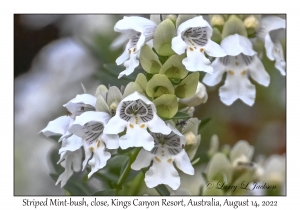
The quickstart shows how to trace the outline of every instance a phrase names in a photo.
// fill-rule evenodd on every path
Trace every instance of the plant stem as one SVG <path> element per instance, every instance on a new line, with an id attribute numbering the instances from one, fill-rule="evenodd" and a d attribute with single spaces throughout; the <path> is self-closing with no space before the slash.
<path id="1" fill-rule="evenodd" d="M 116 194 L 117 196 L 120 190 L 121 190 L 123 185 L 126 180 L 127 177 L 131 171 L 131 165 L 134 161 L 140 150 L 140 148 L 138 148 L 133 150 L 127 155 L 129 156 L 129 160 L 125 168 L 118 181 L 115 189 Z"/>

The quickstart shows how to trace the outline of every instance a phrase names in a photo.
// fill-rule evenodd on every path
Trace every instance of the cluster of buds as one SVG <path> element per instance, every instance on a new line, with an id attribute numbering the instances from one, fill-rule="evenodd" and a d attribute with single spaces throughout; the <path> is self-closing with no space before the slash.
<path id="1" fill-rule="evenodd" d="M 200 121 L 196 118 L 192 118 L 195 107 L 206 102 L 208 97 L 205 86 L 199 81 L 201 71 L 206 73 L 203 83 L 210 86 L 215 85 L 221 81 L 223 73 L 227 72 L 227 77 L 224 85 L 220 89 L 220 99 L 227 105 L 231 105 L 235 100 L 239 99 L 251 106 L 255 100 L 255 86 L 250 83 L 249 76 L 264 86 L 269 86 L 270 78 L 263 65 L 253 48 L 249 37 L 260 33 L 260 38 L 264 37 L 268 58 L 277 60 L 275 65 L 283 73 L 284 62 L 282 48 L 279 41 L 275 41 L 270 32 L 279 28 L 286 28 L 284 24 L 269 28 L 268 21 L 278 21 L 278 17 L 266 18 L 251 15 L 245 17 L 216 15 L 210 16 L 211 25 L 202 16 L 192 15 L 151 15 L 150 19 L 135 16 L 125 17 L 116 23 L 114 29 L 122 34 L 112 45 L 119 45 L 128 41 L 124 51 L 116 61 L 117 65 L 124 65 L 125 69 L 120 73 L 118 78 L 132 74 L 140 63 L 145 72 L 138 74 L 135 80 L 120 88 L 113 86 L 108 88 L 103 85 L 98 86 L 95 95 L 83 94 L 78 96 L 64 105 L 70 114 L 50 122 L 42 131 L 46 136 L 61 135 L 62 146 L 59 152 L 61 156 L 60 161 L 65 161 L 65 170 L 56 181 L 64 186 L 74 171 L 84 170 L 88 164 L 91 169 L 87 178 L 106 166 L 109 159 L 120 151 L 126 151 L 131 148 L 138 148 L 135 153 L 128 152 L 131 158 L 124 174 L 125 177 L 131 169 L 138 171 L 151 166 L 145 173 L 145 183 L 150 189 L 164 183 L 174 190 L 179 189 L 180 183 L 179 170 L 189 175 L 194 175 L 193 160 L 200 159 L 195 155 L 200 143 L 199 127 Z M 225 160 L 223 155 L 215 153 L 208 167 L 208 177 L 215 181 L 220 176 L 228 181 L 232 181 L 233 172 L 226 168 L 228 164 L 238 167 L 240 163 L 248 166 L 248 162 L 251 158 L 254 149 L 249 149 L 245 158 L 238 155 L 240 148 L 231 150 L 231 163 Z M 125 179 L 121 175 L 119 184 Z M 81 146 L 85 153 L 83 162 L 83 155 Z M 279 18 L 282 23 L 286 21 Z M 212 58 L 216 59 L 211 63 Z M 248 160 L 239 160 L 244 158 Z"/>

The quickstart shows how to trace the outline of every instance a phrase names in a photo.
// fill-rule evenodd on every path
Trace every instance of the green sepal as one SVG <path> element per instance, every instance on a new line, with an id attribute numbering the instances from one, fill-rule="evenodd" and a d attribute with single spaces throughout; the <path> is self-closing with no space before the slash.
<path id="1" fill-rule="evenodd" d="M 115 86 L 111 86 L 113 87 L 110 87 L 107 93 L 107 103 L 109 106 L 114 103 L 115 103 L 119 104 L 120 102 L 123 98 L 121 91 Z"/>
<path id="2" fill-rule="evenodd" d="M 140 73 L 137 75 L 137 79 L 136 77 L 135 83 L 136 83 L 142 88 L 144 92 L 146 91 L 147 81 L 148 83 L 146 76 L 144 74 Z"/>
<path id="3" fill-rule="evenodd" d="M 223 28 L 222 35 L 222 39 L 226 38 L 226 37 L 231 35 L 238 34 L 247 37 L 247 31 L 245 26 L 242 20 L 235 15 L 231 15 L 228 20 L 225 24 Z"/>
<path id="4" fill-rule="evenodd" d="M 175 54 L 175 53 L 171 47 L 171 43 L 173 38 L 177 35 L 176 29 L 174 24 L 170 19 L 166 19 L 158 25 L 154 33 L 153 41 L 153 45 L 156 51 L 159 55 L 166 56 L 170 56 Z"/>
<path id="5" fill-rule="evenodd" d="M 151 97 L 156 98 L 164 94 L 174 94 L 174 88 L 171 82 L 166 75 L 156 74 L 149 80 L 146 87 L 146 91 L 147 95 Z"/>
<path id="6" fill-rule="evenodd" d="M 107 104 L 105 100 L 102 96 L 103 95 L 99 94 L 96 101 L 96 105 L 95 107 L 96 111 L 101 112 L 103 112 L 110 113 L 108 104 Z"/>
<path id="7" fill-rule="evenodd" d="M 180 55 L 174 55 L 172 56 L 164 63 L 159 72 L 160 74 L 164 74 L 170 79 L 182 79 L 186 77 L 188 73 L 188 72 L 185 67 L 182 63 L 182 60 L 187 56 L 184 54 Z"/>
<path id="8" fill-rule="evenodd" d="M 140 55 L 140 59 L 141 65 L 144 70 L 149 73 L 154 74 L 158 73 L 161 67 L 161 63 L 158 57 L 152 49 L 148 45 L 144 45 L 141 49 Z"/>
<path id="9" fill-rule="evenodd" d="M 104 85 L 99 85 L 96 90 L 95 95 L 95 97 L 99 97 L 97 96 L 100 95 L 104 98 L 105 98 L 106 94 L 108 91 L 107 87 Z"/>
<path id="10" fill-rule="evenodd" d="M 187 98 L 192 97 L 195 93 L 197 88 L 199 77 L 199 72 L 195 72 L 189 75 L 181 81 L 175 89 L 175 95 L 179 98 Z"/>
<path id="11" fill-rule="evenodd" d="M 169 94 L 164 94 L 154 100 L 153 103 L 155 104 L 157 111 L 157 113 L 160 117 L 169 119 L 170 118 L 171 118 L 177 113 L 178 109 L 177 97 L 175 95 Z"/>
<path id="12" fill-rule="evenodd" d="M 221 43 L 222 39 L 222 35 L 219 29 L 215 27 L 213 27 L 213 34 L 211 38 L 211 40 L 219 44 Z"/>
<path id="13" fill-rule="evenodd" d="M 181 15 L 181 14 L 177 17 L 176 24 L 176 28 L 178 28 L 180 24 L 182 24 L 184 22 L 197 16 L 198 15 Z"/>
<path id="14" fill-rule="evenodd" d="M 130 82 L 130 84 L 129 82 L 125 88 L 123 95 L 123 99 L 124 98 L 133 93 L 136 91 L 140 93 L 143 93 L 144 92 L 142 88 L 135 82 Z"/>

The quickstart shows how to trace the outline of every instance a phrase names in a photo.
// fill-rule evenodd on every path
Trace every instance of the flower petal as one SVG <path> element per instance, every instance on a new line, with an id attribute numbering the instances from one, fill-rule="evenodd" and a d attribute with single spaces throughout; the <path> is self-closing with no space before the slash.
<path id="1" fill-rule="evenodd" d="M 59 117 L 54 120 L 49 122 L 47 126 L 43 130 L 39 131 L 42 132 L 45 136 L 50 137 L 48 136 L 59 135 L 64 135 L 67 131 L 71 122 L 73 121 L 71 117 L 67 116 L 63 116 Z"/>
<path id="2" fill-rule="evenodd" d="M 150 165 L 151 161 L 152 161 L 153 155 L 151 152 L 147 151 L 146 150 L 142 148 L 138 154 L 134 162 L 132 163 L 131 168 L 134 170 L 141 170 L 139 169 L 144 168 Z"/>
<path id="3" fill-rule="evenodd" d="M 172 41 L 172 48 L 174 51 L 175 52 L 180 55 L 184 53 L 186 49 L 187 45 L 182 39 L 181 34 L 178 34 L 178 36 L 173 38 Z"/>
<path id="4" fill-rule="evenodd" d="M 282 60 L 278 60 L 278 62 L 276 59 L 275 66 L 280 72 L 284 77 L 286 74 L 285 70 L 286 66 L 286 62 Z"/>
<path id="5" fill-rule="evenodd" d="M 82 104 L 89 105 L 93 107 L 95 107 L 97 98 L 92 95 L 88 94 L 78 94 L 74 99 L 70 100 L 67 104 L 63 105 L 65 107 L 73 114 L 77 115 L 76 116 L 80 114 L 77 114 L 78 110 L 78 107 L 82 106 Z M 93 111 L 89 109 L 91 108 L 87 109 L 90 111 Z M 87 111 L 87 110 L 83 110 L 83 111 Z"/>
<path id="6" fill-rule="evenodd" d="M 204 20 L 202 16 L 198 16 L 184 22 L 179 25 L 177 32 L 178 34 L 182 35 L 183 32 L 189 28 L 196 27 L 207 27 L 207 37 L 210 38 L 212 34 L 212 29 L 208 22 Z"/>
<path id="7" fill-rule="evenodd" d="M 102 139 L 106 146 L 106 148 L 111 149 L 117 149 L 119 146 L 119 136 L 114 134 L 103 134 L 99 137 Z"/>
<path id="8" fill-rule="evenodd" d="M 104 128 L 103 133 L 106 134 L 117 134 L 123 132 L 128 122 L 120 118 L 118 112 L 117 112 L 115 116 L 110 119 Z"/>
<path id="9" fill-rule="evenodd" d="M 254 56 L 254 58 L 248 69 L 249 69 L 249 73 L 252 78 L 260 84 L 267 87 L 269 85 L 270 81 L 270 77 L 266 70 L 265 69 L 262 63 L 257 56 Z"/>
<path id="10" fill-rule="evenodd" d="M 204 52 L 200 52 L 199 50 L 195 49 L 194 49 L 190 47 L 187 51 L 187 58 L 183 59 L 183 63 L 188 71 L 203 71 L 208 73 L 212 73 L 213 72 L 213 68 L 210 65 L 210 60 L 205 57 Z"/>
<path id="11" fill-rule="evenodd" d="M 204 83 L 209 86 L 214 86 L 220 82 L 225 71 L 225 67 L 220 61 L 218 57 L 216 60 L 215 59 L 211 65 L 213 69 L 213 73 L 212 74 L 208 74 L 208 72 L 203 79 L 203 83 Z"/>
<path id="12" fill-rule="evenodd" d="M 69 151 L 73 151 L 78 150 L 82 145 L 83 147 L 83 140 L 82 138 L 75 135 L 73 135 L 68 138 L 66 138 L 62 139 L 62 146 L 59 150 L 59 154 L 63 153 L 61 152 Z"/>
<path id="13" fill-rule="evenodd" d="M 106 164 L 108 159 L 110 159 L 111 155 L 109 152 L 105 152 L 105 147 L 103 143 L 103 142 L 98 141 L 100 142 L 100 145 L 97 141 L 98 145 L 94 149 L 93 153 L 94 153 L 92 158 L 89 160 L 88 164 L 90 165 L 92 170 L 91 171 L 88 175 L 88 179 L 89 178 L 96 172 L 100 169 L 104 167 Z"/>
<path id="14" fill-rule="evenodd" d="M 245 55 L 252 56 L 256 54 L 256 52 L 252 49 L 252 45 L 251 41 L 247 38 L 243 36 L 236 34 L 232 35 L 231 35 L 222 40 L 221 45 L 221 47 L 225 50 L 227 54 L 231 56 L 235 56 L 240 54 L 242 53 Z"/>
<path id="15" fill-rule="evenodd" d="M 153 112 L 155 112 L 153 115 L 153 119 L 151 121 L 147 122 L 147 125 L 151 132 L 166 134 L 168 134 L 172 131 L 171 130 L 165 123 L 161 118 L 160 119 L 156 113 L 156 108 Z"/>
<path id="16" fill-rule="evenodd" d="M 114 27 L 114 30 L 118 32 L 123 32 L 127 30 L 134 30 L 143 33 L 147 28 L 148 30 L 152 29 L 154 33 L 155 26 L 156 28 L 156 23 L 148 19 L 141 17 L 137 16 L 133 16 L 129 17 L 124 16 L 123 19 L 118 21 Z"/>
<path id="17" fill-rule="evenodd" d="M 209 56 L 216 57 L 223 57 L 227 55 L 225 51 L 219 46 L 221 45 L 219 45 L 213 41 L 209 39 L 208 40 L 207 44 L 203 47 L 205 51 Z"/>
<path id="18" fill-rule="evenodd" d="M 116 60 L 116 64 L 119 65 L 121 65 L 122 64 L 130 58 L 129 48 L 130 46 L 130 42 L 128 42 L 124 51 Z"/>
<path id="19" fill-rule="evenodd" d="M 81 115 L 76 117 L 76 118 L 73 124 L 70 126 L 69 131 L 69 132 L 73 133 L 78 136 L 83 137 L 85 134 L 84 128 L 83 130 L 85 124 L 91 122 L 98 122 L 104 125 L 107 123 L 110 118 L 110 115 L 105 112 L 101 112 L 87 111 L 89 112 L 85 112 Z"/>
<path id="20" fill-rule="evenodd" d="M 174 190 L 178 189 L 180 185 L 180 179 L 179 175 L 172 162 L 168 163 L 166 159 L 162 159 L 161 161 L 159 158 L 160 162 L 154 159 L 152 167 L 146 172 L 145 176 L 145 180 L 147 187 L 152 188 L 160 184 L 164 184 L 168 185 Z"/>
<path id="21" fill-rule="evenodd" d="M 56 185 L 60 182 L 61 182 L 61 187 L 63 187 L 66 183 L 69 178 L 73 175 L 73 169 L 76 171 L 80 170 L 81 166 L 80 167 L 82 156 L 82 150 L 80 149 L 73 152 L 68 151 L 65 156 L 65 171 L 59 176 L 57 180 Z"/>
<path id="22" fill-rule="evenodd" d="M 122 76 L 126 75 L 126 76 L 130 75 L 139 64 L 139 61 L 137 59 L 137 54 L 135 53 L 131 53 L 133 54 L 130 54 L 129 60 L 128 60 L 124 62 L 124 66 L 127 68 L 119 74 L 118 78 L 119 80 Z"/>
<path id="23" fill-rule="evenodd" d="M 174 161 L 175 162 L 177 167 L 185 173 L 190 175 L 194 175 L 194 169 L 191 164 L 190 160 L 184 149 L 182 150 L 180 151 L 182 152 L 180 152 L 175 156 Z"/>
<path id="24" fill-rule="evenodd" d="M 271 60 L 273 60 L 271 61 L 275 60 L 275 58 L 273 54 L 274 50 L 274 46 L 275 48 L 273 41 L 272 41 L 269 33 L 267 34 L 266 35 L 264 41 L 265 41 L 264 46 L 265 44 L 266 53 L 267 57 Z"/>
<path id="25" fill-rule="evenodd" d="M 131 124 L 127 126 L 127 129 L 126 134 L 120 137 L 119 144 L 122 149 L 126 149 L 130 147 L 142 147 L 146 150 L 150 151 L 154 146 L 154 140 L 152 136 L 147 132 L 147 127 L 142 128 L 141 129 L 139 125 L 133 124 L 135 125 Z"/>
<path id="26" fill-rule="evenodd" d="M 256 92 L 255 86 L 251 84 L 247 76 L 247 74 L 243 74 L 245 75 L 235 73 L 234 75 L 227 73 L 227 77 L 226 78 L 225 83 L 219 90 L 219 94 L 222 102 L 228 106 L 232 104 L 235 100 L 240 99 L 248 105 L 251 106 L 254 104 Z"/>

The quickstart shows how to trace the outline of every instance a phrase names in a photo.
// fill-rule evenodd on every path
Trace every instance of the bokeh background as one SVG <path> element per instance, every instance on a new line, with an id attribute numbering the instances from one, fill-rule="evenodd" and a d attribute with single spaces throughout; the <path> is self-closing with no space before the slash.
<path id="1" fill-rule="evenodd" d="M 111 49 L 110 44 L 118 35 L 113 29 L 114 24 L 124 16 L 122 15 L 36 15 L 16 15 L 14 17 L 14 115 L 14 195 L 64 195 L 64 190 L 55 185 L 55 181 L 48 175 L 54 170 L 50 160 L 50 152 L 60 146 L 55 140 L 45 137 L 38 132 L 46 126 L 49 121 L 67 113 L 62 105 L 79 94 L 83 93 L 82 83 L 89 94 L 94 94 L 96 87 L 101 84 L 118 86 L 127 84 L 134 76 L 126 77 L 121 80 L 116 79 L 123 66 L 113 72 L 110 67 L 121 53 L 123 49 Z M 232 146 L 239 140 L 247 140 L 250 144 L 255 146 L 255 156 L 262 155 L 269 156 L 273 154 L 286 154 L 286 79 L 274 67 L 274 63 L 268 60 L 264 52 L 261 56 L 265 67 L 271 78 L 270 87 L 264 87 L 251 80 L 256 87 L 256 100 L 252 108 L 237 100 L 232 106 L 226 106 L 219 99 L 218 90 L 222 83 L 212 88 L 207 86 L 208 101 L 196 108 L 195 116 L 208 122 L 201 130 L 201 142 L 198 152 L 201 158 L 201 162 L 205 162 L 207 158 L 206 154 L 209 147 L 210 139 L 213 134 L 218 134 L 221 146 L 227 144 Z M 285 50 L 285 41 L 282 46 Z M 138 15 L 148 17 L 150 15 Z M 202 79 L 204 74 L 200 73 Z"/>

